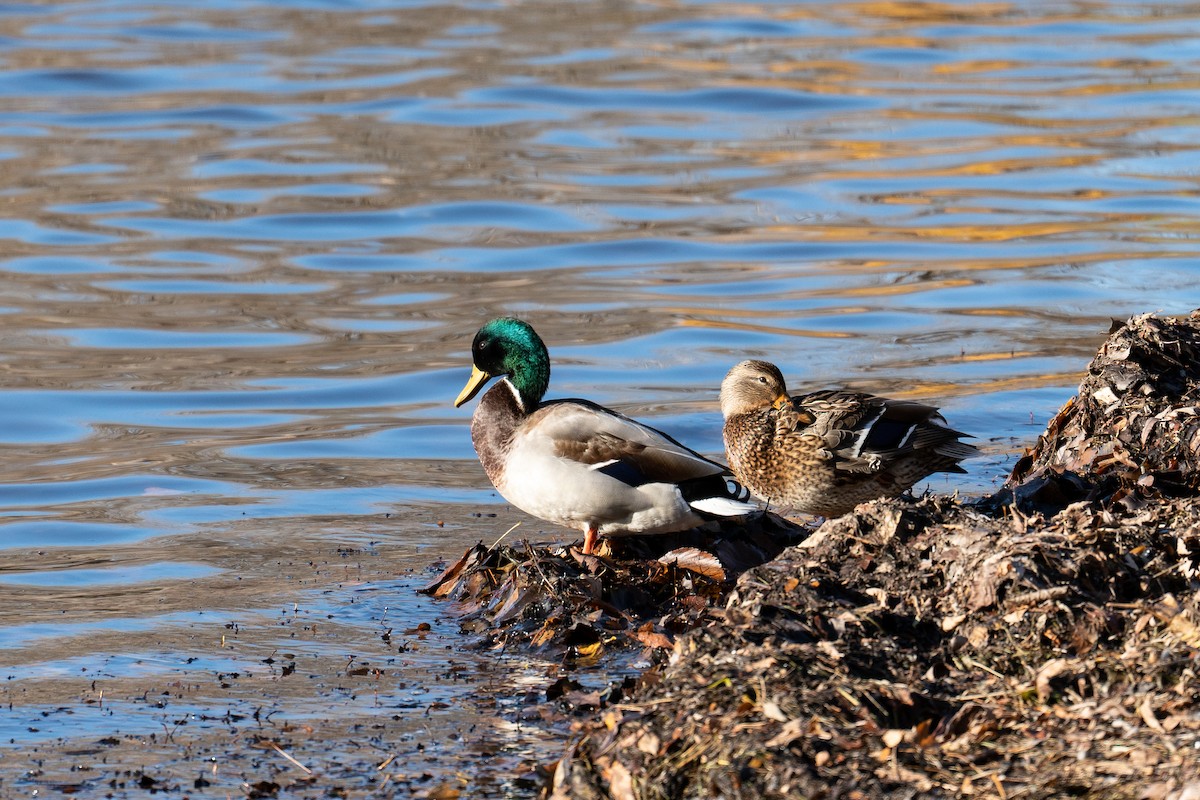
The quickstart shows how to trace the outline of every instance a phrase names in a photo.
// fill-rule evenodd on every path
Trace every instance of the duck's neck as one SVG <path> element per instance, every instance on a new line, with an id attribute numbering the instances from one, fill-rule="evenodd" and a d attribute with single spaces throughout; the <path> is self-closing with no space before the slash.
<path id="1" fill-rule="evenodd" d="M 531 356 L 519 360 L 501 382 L 508 384 L 508 389 L 518 398 L 517 402 L 526 415 L 532 413 L 545 395 L 549 385 L 550 369 L 548 357 L 543 350 L 537 357 Z"/>
<path id="2" fill-rule="evenodd" d="M 524 407 L 518 393 L 507 378 L 502 378 L 483 395 L 472 417 L 471 430 L 472 441 L 481 463 L 493 485 L 499 486 L 504 464 L 517 428 L 533 409 Z"/>

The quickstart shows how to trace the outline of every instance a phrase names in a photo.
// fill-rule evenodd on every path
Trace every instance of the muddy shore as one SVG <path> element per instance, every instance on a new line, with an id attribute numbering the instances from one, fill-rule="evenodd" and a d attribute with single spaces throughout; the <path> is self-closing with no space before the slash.
<path id="1" fill-rule="evenodd" d="M 1200 592 L 1200 415 L 1200 311 L 1182 319 L 1140 316 L 1114 328 L 1079 387 L 997 495 L 972 504 L 938 497 L 873 502 L 811 530 L 768 515 L 747 522 L 749 534 L 717 527 L 631 552 L 628 545 L 596 558 L 565 547 L 503 546 L 471 550 L 427 590 L 457 602 L 464 628 L 484 646 L 523 647 L 561 657 L 564 674 L 546 685 L 544 700 L 574 720 L 572 742 L 560 760 L 546 769 L 543 795 L 554 798 L 886 798 L 955 796 L 1140 798 L 1174 800 L 1200 796 Z M 601 693 L 579 691 L 569 670 L 606 661 L 650 665 Z"/>

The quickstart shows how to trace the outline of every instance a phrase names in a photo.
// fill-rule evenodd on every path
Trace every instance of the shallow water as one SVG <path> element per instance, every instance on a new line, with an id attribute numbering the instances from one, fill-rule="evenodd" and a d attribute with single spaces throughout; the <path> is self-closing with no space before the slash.
<path id="1" fill-rule="evenodd" d="M 219 797 L 266 780 L 318 795 L 335 784 L 357 797 L 387 784 L 419 790 L 447 783 L 480 796 L 527 795 L 510 777 L 519 763 L 554 758 L 554 738 L 517 720 L 525 679 L 550 667 L 466 650 L 447 609 L 413 595 L 429 564 L 520 523 L 527 536 L 564 536 L 500 504 L 473 457 L 464 410 L 449 405 L 467 376 L 469 340 L 482 320 L 507 312 L 529 318 L 551 346 L 554 396 L 583 395 L 647 420 L 709 454 L 721 451 L 715 388 L 731 363 L 749 355 L 779 362 L 796 390 L 836 384 L 934 400 L 987 451 L 966 476 L 932 480 L 935 491 L 989 492 L 1070 392 L 1113 317 L 1200 307 L 1200 10 L 1188 3 L 852 3 L 822 4 L 227 2 L 202 4 L 86 0 L 0 8 L 0 240 L 0 666 L 2 673 L 0 792 L 23 797 L 43 788 L 83 796 L 140 791 L 143 777 Z"/>

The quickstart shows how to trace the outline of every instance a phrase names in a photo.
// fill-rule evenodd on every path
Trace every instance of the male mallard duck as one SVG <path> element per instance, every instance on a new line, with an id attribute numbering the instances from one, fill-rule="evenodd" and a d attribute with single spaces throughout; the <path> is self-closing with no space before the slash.
<path id="1" fill-rule="evenodd" d="M 735 516 L 757 510 L 747 502 L 750 494 L 732 479 L 727 468 L 687 448 L 662 432 L 588 401 L 572 399 L 541 402 L 549 384 L 550 364 L 546 346 L 530 325 L 514 318 L 498 318 L 483 325 L 472 342 L 473 374 L 455 401 L 456 408 L 473 398 L 491 378 L 502 377 L 482 398 L 472 416 L 471 439 L 490 481 L 507 501 L 537 518 L 585 532 L 583 553 L 592 553 L 599 536 L 664 533 L 690 529 L 704 522 L 704 515 Z"/>
<path id="2" fill-rule="evenodd" d="M 959 438 L 966 435 L 950 428 L 937 408 L 916 402 L 889 399 L 862 393 L 828 390 L 790 397 L 780 370 L 769 362 L 749 360 L 735 365 L 722 382 L 720 397 L 726 453 L 735 476 L 756 495 L 772 503 L 806 513 L 832 517 L 847 513 L 859 503 L 882 497 L 897 496 L 933 472 L 965 472 L 957 463 L 980 452 Z"/>

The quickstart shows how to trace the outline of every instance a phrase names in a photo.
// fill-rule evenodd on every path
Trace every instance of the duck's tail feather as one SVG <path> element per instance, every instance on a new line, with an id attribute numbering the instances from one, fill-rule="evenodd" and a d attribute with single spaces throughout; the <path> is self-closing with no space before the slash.
<path id="1" fill-rule="evenodd" d="M 940 455 L 957 460 L 962 460 L 975 457 L 981 455 L 981 451 L 972 444 L 955 439 L 941 443 L 934 447 L 934 451 Z"/>
<path id="2" fill-rule="evenodd" d="M 679 483 L 679 489 L 685 501 L 696 511 L 706 515 L 726 517 L 745 515 L 759 510 L 758 506 L 752 502 L 750 491 L 730 476 L 717 474 L 687 480 Z"/>

